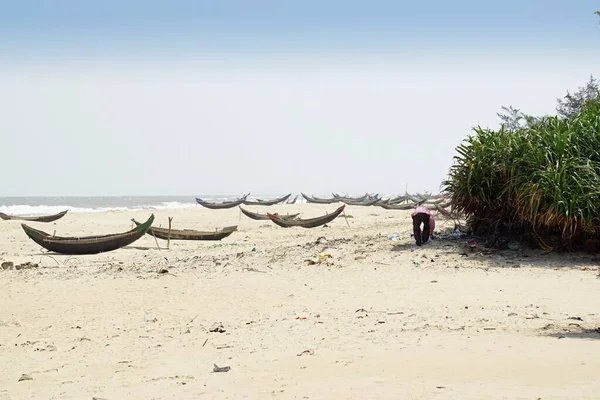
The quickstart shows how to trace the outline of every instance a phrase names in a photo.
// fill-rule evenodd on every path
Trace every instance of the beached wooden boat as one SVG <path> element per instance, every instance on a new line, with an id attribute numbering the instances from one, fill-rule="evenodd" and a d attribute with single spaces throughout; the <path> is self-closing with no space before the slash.
<path id="1" fill-rule="evenodd" d="M 49 251 L 64 254 L 94 254 L 106 252 L 118 249 L 128 245 L 134 242 L 143 236 L 150 227 L 154 219 L 153 213 L 146 222 L 129 231 L 122 233 L 97 236 L 75 237 L 63 237 L 51 235 L 47 233 L 30 227 L 25 224 L 21 225 L 26 234 L 35 242 Z"/>
<path id="2" fill-rule="evenodd" d="M 321 226 L 332 221 L 340 215 L 345 209 L 345 205 L 343 205 L 333 212 L 333 213 L 318 217 L 309 219 L 303 219 L 285 220 L 279 216 L 267 213 L 271 221 L 280 226 L 286 228 L 293 227 L 312 228 L 316 227 Z"/>
<path id="3" fill-rule="evenodd" d="M 289 200 L 285 203 L 288 204 L 295 204 L 297 200 L 298 196 L 297 194 L 292 200 Z"/>
<path id="4" fill-rule="evenodd" d="M 439 204 L 435 204 L 435 206 L 434 206 L 438 212 L 442 214 L 445 217 L 449 219 L 457 220 L 460 219 L 460 215 L 457 214 L 447 210 Z"/>
<path id="5" fill-rule="evenodd" d="M 241 207 L 239 207 L 242 213 L 248 217 L 254 220 L 270 220 L 269 216 L 266 214 L 256 213 L 245 209 L 240 206 Z M 288 220 L 297 218 L 300 214 L 301 213 L 297 213 L 295 214 L 286 214 L 288 215 L 273 214 L 285 220 Z"/>
<path id="6" fill-rule="evenodd" d="M 197 203 L 207 208 L 212 209 L 228 209 L 236 207 L 244 203 L 249 194 L 247 194 L 236 200 L 232 201 L 228 201 L 220 203 L 216 203 L 208 202 L 199 198 L 196 198 Z"/>
<path id="7" fill-rule="evenodd" d="M 248 205 L 256 205 L 269 206 L 281 203 L 286 201 L 291 195 L 291 193 L 288 194 L 283 196 L 276 199 L 270 200 L 264 200 L 260 199 L 254 200 L 244 200 L 243 204 Z"/>
<path id="8" fill-rule="evenodd" d="M 387 202 L 389 204 L 396 204 L 404 202 L 408 199 L 406 196 L 397 196 L 397 197 L 389 199 Z"/>
<path id="9" fill-rule="evenodd" d="M 415 196 L 407 193 L 405 195 L 407 199 L 408 200 L 414 202 L 412 203 L 417 203 L 421 201 L 426 201 L 426 199 L 422 199 L 421 197 Z"/>
<path id="10" fill-rule="evenodd" d="M 440 205 L 446 203 L 448 203 L 448 200 L 443 198 L 438 198 L 440 199 L 430 199 L 424 200 L 424 201 L 423 205 L 427 206 L 431 206 Z"/>
<path id="11" fill-rule="evenodd" d="M 334 198 L 328 199 L 319 198 L 312 196 L 307 195 L 303 193 L 301 193 L 301 194 L 308 203 L 326 204 L 330 204 L 338 201 L 338 200 Z"/>
<path id="12" fill-rule="evenodd" d="M 216 231 L 201 231 L 185 229 L 186 230 L 181 230 L 171 229 L 169 237 L 169 228 L 151 227 L 145 232 L 148 234 L 157 238 L 165 240 L 191 240 L 217 241 L 229 236 L 234 232 L 237 231 L 237 225 L 235 226 L 230 226 L 215 230 Z M 132 221 L 138 226 L 142 225 L 133 218 Z"/>
<path id="13" fill-rule="evenodd" d="M 390 210 L 408 210 L 413 209 L 422 204 L 425 203 L 425 199 L 420 201 L 416 203 L 402 204 L 391 204 L 384 202 L 377 203 L 377 205 L 385 209 Z"/>
<path id="14" fill-rule="evenodd" d="M 417 193 L 416 196 L 421 199 L 432 200 L 447 199 L 450 197 L 449 194 L 444 193 L 436 194 L 435 195 L 426 193 L 424 194 Z"/>
<path id="15" fill-rule="evenodd" d="M 21 220 L 33 222 L 42 222 L 46 223 L 55 221 L 61 218 L 67 214 L 68 210 L 66 210 L 53 215 L 37 216 L 30 216 L 28 217 L 24 216 L 20 216 L 8 215 L 4 213 L 0 213 L 0 218 L 4 220 Z"/>
<path id="16" fill-rule="evenodd" d="M 370 206 L 378 204 L 381 200 L 381 198 L 375 198 L 371 200 L 366 199 L 361 201 L 360 201 L 340 200 L 344 203 L 348 205 L 359 206 Z"/>
<path id="17" fill-rule="evenodd" d="M 341 196 L 335 193 L 332 193 L 334 199 L 335 199 L 342 202 L 350 201 L 351 202 L 358 202 L 365 201 L 369 196 L 370 195 L 366 194 L 362 196 L 354 198 L 349 196 Z"/>

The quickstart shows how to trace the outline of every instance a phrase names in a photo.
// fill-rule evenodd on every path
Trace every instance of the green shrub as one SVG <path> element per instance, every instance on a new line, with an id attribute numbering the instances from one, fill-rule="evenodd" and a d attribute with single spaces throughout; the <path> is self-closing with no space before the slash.
<path id="1" fill-rule="evenodd" d="M 531 119 L 528 124 L 511 131 L 504 128 L 497 130 L 474 128 L 474 134 L 466 139 L 457 149 L 458 153 L 450 170 L 448 179 L 444 182 L 445 190 L 451 194 L 454 209 L 465 214 L 474 233 L 482 235 L 530 237 L 543 247 L 550 247 L 549 243 L 556 247 L 571 248 L 589 239 L 598 239 L 600 232 L 600 99 L 596 96 L 582 105 L 577 115 L 569 118 L 557 116 Z"/>

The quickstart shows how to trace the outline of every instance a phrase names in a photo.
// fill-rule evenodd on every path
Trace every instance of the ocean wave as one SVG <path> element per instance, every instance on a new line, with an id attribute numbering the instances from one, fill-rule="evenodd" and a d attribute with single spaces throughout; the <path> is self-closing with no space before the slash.
<path id="1" fill-rule="evenodd" d="M 10 215 L 49 215 L 58 213 L 65 210 L 69 210 L 69 213 L 93 213 L 104 212 L 127 211 L 154 210 L 170 210 L 192 208 L 196 206 L 196 203 L 189 203 L 173 201 L 167 201 L 159 204 L 149 205 L 142 205 L 130 207 L 75 207 L 68 205 L 21 205 L 23 204 L 14 205 L 0 206 L 0 212 Z"/>

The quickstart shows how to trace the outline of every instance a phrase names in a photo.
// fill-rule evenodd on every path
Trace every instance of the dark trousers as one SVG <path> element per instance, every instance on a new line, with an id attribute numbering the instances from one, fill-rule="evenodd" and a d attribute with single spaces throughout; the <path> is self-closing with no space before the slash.
<path id="1" fill-rule="evenodd" d="M 413 221 L 413 230 L 414 236 L 417 246 L 421 246 L 424 242 L 425 243 L 429 240 L 430 232 L 429 215 L 425 213 L 418 213 L 412 217 Z M 423 231 L 421 231 L 421 224 L 423 224 Z"/>

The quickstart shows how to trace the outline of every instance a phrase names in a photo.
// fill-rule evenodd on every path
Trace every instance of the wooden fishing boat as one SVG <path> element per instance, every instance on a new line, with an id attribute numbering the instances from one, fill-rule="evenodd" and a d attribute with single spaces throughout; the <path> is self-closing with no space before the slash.
<path id="1" fill-rule="evenodd" d="M 439 213 L 440 213 L 445 217 L 449 219 L 456 220 L 460 219 L 460 216 L 455 213 L 451 213 L 453 212 L 447 210 L 439 204 L 435 204 L 435 207 Z"/>
<path id="2" fill-rule="evenodd" d="M 417 196 L 416 196 L 409 194 L 405 194 L 406 198 L 414 203 L 417 203 L 421 201 L 426 201 L 426 199 L 423 199 Z"/>
<path id="3" fill-rule="evenodd" d="M 285 203 L 288 204 L 295 204 L 297 200 L 298 196 L 297 194 L 292 200 L 289 200 Z"/>
<path id="4" fill-rule="evenodd" d="M 385 209 L 390 210 L 408 210 L 413 209 L 422 204 L 425 203 L 425 199 L 420 201 L 416 203 L 404 204 L 392 204 L 381 202 L 377 204 L 379 206 Z"/>
<path id="5" fill-rule="evenodd" d="M 435 204 L 436 209 L 438 207 L 445 208 L 443 209 L 450 207 L 452 205 L 452 201 L 451 199 L 444 202 Z"/>
<path id="6" fill-rule="evenodd" d="M 338 200 L 334 198 L 328 199 L 319 198 L 307 195 L 303 193 L 301 193 L 301 194 L 308 203 L 326 204 L 330 204 L 338 201 Z"/>
<path id="7" fill-rule="evenodd" d="M 216 231 L 201 231 L 185 229 L 186 230 L 181 230 L 171 229 L 169 237 L 169 229 L 160 227 L 151 227 L 145 232 L 148 234 L 157 238 L 165 240 L 189 240 L 194 240 L 217 241 L 229 236 L 234 232 L 237 231 L 237 225 L 235 226 L 230 226 L 215 230 Z M 132 221 L 138 226 L 142 225 L 133 218 Z"/>
<path id="8" fill-rule="evenodd" d="M 285 220 L 279 216 L 267 213 L 271 221 L 280 226 L 286 228 L 293 227 L 312 228 L 316 227 L 321 226 L 332 221 L 340 215 L 345 209 L 345 204 L 336 209 L 333 213 L 318 217 L 309 219 L 303 219 Z"/>
<path id="9" fill-rule="evenodd" d="M 396 204 L 401 203 L 407 200 L 407 197 L 405 196 L 397 196 L 397 197 L 390 199 L 386 202 L 389 204 Z"/>
<path id="10" fill-rule="evenodd" d="M 67 214 L 68 210 L 66 210 L 53 215 L 39 216 L 28 216 L 30 217 L 22 216 L 18 216 L 8 215 L 4 213 L 0 213 L 0 217 L 4 220 L 21 220 L 33 222 L 42 222 L 46 223 L 55 221 L 61 218 Z"/>
<path id="11" fill-rule="evenodd" d="M 332 193 L 333 197 L 334 198 L 339 201 L 344 202 L 348 201 L 353 202 L 359 202 L 364 201 L 370 196 L 366 194 L 362 196 L 354 198 L 349 196 L 341 196 L 335 193 Z"/>
<path id="12" fill-rule="evenodd" d="M 264 200 L 260 199 L 254 200 L 246 200 L 242 203 L 245 205 L 256 205 L 269 206 L 281 203 L 286 201 L 291 195 L 291 193 L 273 200 Z"/>
<path id="13" fill-rule="evenodd" d="M 415 195 L 421 199 L 432 200 L 447 199 L 449 198 L 449 194 L 445 193 L 435 194 L 435 195 L 427 193 L 423 194 L 418 193 Z"/>
<path id="14" fill-rule="evenodd" d="M 423 205 L 428 206 L 433 206 L 443 204 L 448 202 L 447 200 L 443 198 L 439 198 L 439 199 L 425 199 Z"/>
<path id="15" fill-rule="evenodd" d="M 239 207 L 242 213 L 248 217 L 254 220 L 270 220 L 269 216 L 266 214 L 256 213 L 245 209 L 240 206 L 241 207 Z M 289 220 L 297 218 L 300 214 L 301 213 L 297 213 L 295 214 L 286 214 L 288 215 L 273 214 L 285 220 Z"/>
<path id="16" fill-rule="evenodd" d="M 236 207 L 244 203 L 249 194 L 247 194 L 236 200 L 219 203 L 208 202 L 199 198 L 196 198 L 197 203 L 207 208 L 212 209 L 228 209 Z"/>
<path id="17" fill-rule="evenodd" d="M 153 213 L 146 222 L 129 231 L 122 233 L 97 236 L 75 237 L 63 237 L 51 235 L 47 233 L 30 227 L 25 224 L 21 225 L 26 234 L 35 242 L 49 251 L 64 254 L 94 254 L 106 252 L 118 249 L 128 245 L 134 242 L 143 236 L 150 227 L 154 219 Z"/>
<path id="18" fill-rule="evenodd" d="M 358 201 L 340 200 L 344 203 L 348 205 L 359 206 L 370 206 L 378 204 L 381 200 L 381 198 L 375 198 L 371 200 L 366 199 L 362 201 Z"/>

